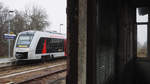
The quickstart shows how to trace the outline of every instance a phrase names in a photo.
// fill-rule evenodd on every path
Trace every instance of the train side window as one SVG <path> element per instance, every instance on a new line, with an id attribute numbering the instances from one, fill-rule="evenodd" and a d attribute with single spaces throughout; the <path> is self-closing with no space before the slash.
<path id="1" fill-rule="evenodd" d="M 40 38 L 37 45 L 36 50 L 36 52 L 37 54 L 42 53 L 43 46 L 44 44 L 44 38 Z"/>

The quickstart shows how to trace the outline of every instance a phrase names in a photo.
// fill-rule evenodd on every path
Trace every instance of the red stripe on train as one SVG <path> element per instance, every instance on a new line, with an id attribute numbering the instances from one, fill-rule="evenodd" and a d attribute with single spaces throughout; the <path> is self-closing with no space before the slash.
<path id="1" fill-rule="evenodd" d="M 46 47 L 46 38 L 44 41 L 44 45 L 42 50 L 42 54 L 46 53 L 47 52 Z"/>

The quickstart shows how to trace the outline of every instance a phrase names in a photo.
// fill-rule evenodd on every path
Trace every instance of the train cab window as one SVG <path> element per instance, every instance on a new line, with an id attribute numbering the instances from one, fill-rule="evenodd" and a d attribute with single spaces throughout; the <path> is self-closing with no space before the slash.
<path id="1" fill-rule="evenodd" d="M 20 47 L 25 48 L 29 47 L 33 38 L 34 34 L 20 34 L 17 41 L 16 46 L 16 47 Z"/>

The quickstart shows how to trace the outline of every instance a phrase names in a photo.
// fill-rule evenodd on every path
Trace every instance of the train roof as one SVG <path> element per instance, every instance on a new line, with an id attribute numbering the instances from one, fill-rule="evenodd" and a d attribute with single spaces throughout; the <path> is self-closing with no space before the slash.
<path id="1" fill-rule="evenodd" d="M 21 34 L 31 34 L 32 33 L 33 34 L 37 31 L 33 31 L 29 30 L 31 31 L 25 31 L 18 33 Z"/>
<path id="2" fill-rule="evenodd" d="M 27 30 L 29 31 L 24 31 L 19 33 L 33 33 L 40 32 L 43 33 L 41 32 L 45 33 L 43 32 L 47 33 L 45 32 L 52 34 L 65 35 L 65 34 L 54 31 L 41 31 L 31 30 Z"/>
<path id="3" fill-rule="evenodd" d="M 59 33 L 60 32 L 50 31 L 39 31 L 31 30 L 27 30 L 29 31 L 25 31 L 18 33 L 21 34 L 30 34 L 39 33 L 43 33 L 47 34 L 45 33 L 54 35 L 63 36 L 65 38 L 66 38 L 65 34 Z"/>

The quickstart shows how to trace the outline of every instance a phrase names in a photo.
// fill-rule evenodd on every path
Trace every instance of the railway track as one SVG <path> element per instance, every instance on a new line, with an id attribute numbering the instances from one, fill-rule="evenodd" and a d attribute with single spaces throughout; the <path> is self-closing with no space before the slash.
<path id="1" fill-rule="evenodd" d="M 12 66 L 12 63 L 10 62 L 6 62 L 4 63 L 0 63 L 0 69 L 3 68 L 10 66 Z"/>
<path id="2" fill-rule="evenodd" d="M 60 69 L 62 70 L 58 70 L 51 72 L 50 72 L 44 75 L 41 75 L 34 77 L 31 78 L 23 81 L 21 82 L 16 83 L 19 84 L 28 84 L 33 82 L 36 83 L 34 82 L 40 83 L 38 82 L 40 80 L 41 82 L 43 79 L 43 78 L 54 75 L 54 74 L 58 74 L 66 71 L 66 69 Z M 59 79 L 55 80 L 53 81 L 58 81 Z M 39 80 L 37 81 L 35 80 Z M 64 77 L 63 76 L 63 78 L 64 78 Z"/>
<path id="3" fill-rule="evenodd" d="M 43 63 L 38 63 L 23 65 L 14 65 L 10 66 L 0 67 L 0 77 L 4 75 L 11 74 L 24 71 L 26 70 L 30 70 L 43 67 L 44 66 L 51 66 L 57 64 L 65 63 L 66 59 L 57 59 L 55 60 Z"/>
<path id="4" fill-rule="evenodd" d="M 23 70 L 25 71 L 18 71 L 17 73 L 17 71 L 9 73 L 8 74 L 9 70 L 13 70 L 11 68 L 5 71 L 0 72 L 0 84 L 4 84 L 9 83 L 7 84 L 11 83 L 10 84 L 12 83 L 17 84 L 26 84 L 26 83 L 26 82 L 30 82 L 36 79 L 40 79 L 46 77 L 57 74 L 61 73 L 65 74 L 62 76 L 65 76 L 66 64 L 65 62 L 60 62 L 58 63 L 53 65 L 49 65 L 48 67 L 48 65 L 43 67 L 38 67 L 26 70 L 28 69 Z M 28 84 L 29 84 L 31 83 L 27 83 Z M 42 84 L 41 82 L 40 84 Z"/>

